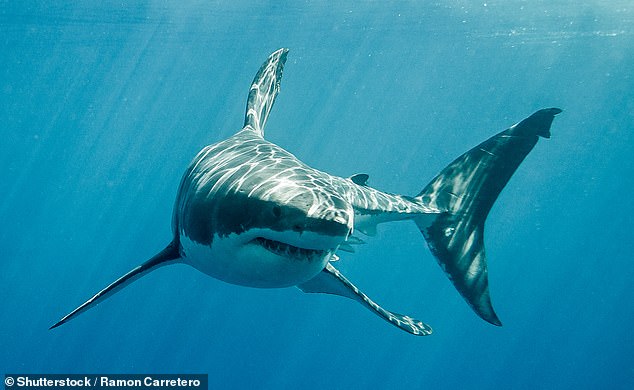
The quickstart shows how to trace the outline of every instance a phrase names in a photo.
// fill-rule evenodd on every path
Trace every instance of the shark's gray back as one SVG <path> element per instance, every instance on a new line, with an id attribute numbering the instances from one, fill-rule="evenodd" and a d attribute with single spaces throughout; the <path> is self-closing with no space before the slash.
<path id="1" fill-rule="evenodd" d="M 209 244 L 214 235 L 222 236 L 243 231 L 248 227 L 232 226 L 226 219 L 240 220 L 225 214 L 227 210 L 233 209 L 233 202 L 237 205 L 251 204 L 258 208 L 261 202 L 270 202 L 309 211 L 308 218 L 322 218 L 326 214 L 341 217 L 351 229 L 365 218 L 376 219 L 376 223 L 407 218 L 420 214 L 437 213 L 438 209 L 423 204 L 409 197 L 381 192 L 364 184 L 358 184 L 351 179 L 334 176 L 308 166 L 286 150 L 264 139 L 248 126 L 228 139 L 205 148 L 197 155 L 184 175 L 177 197 L 173 221 L 175 233 L 185 236 L 199 243 Z M 244 206 L 234 208 L 244 210 Z"/>
<path id="2" fill-rule="evenodd" d="M 250 226 L 234 225 L 232 221 L 243 221 L 226 213 L 233 209 L 234 214 L 243 211 L 250 205 L 253 210 L 271 205 L 285 205 L 284 212 L 291 213 L 296 209 L 308 210 L 308 218 L 320 218 L 327 214 L 338 217 L 351 225 L 353 221 L 353 211 L 346 198 L 346 194 L 341 192 L 341 180 L 335 177 L 307 166 L 281 147 L 267 141 L 247 127 L 229 139 L 207 147 L 197 155 L 184 176 L 177 197 L 173 220 L 175 232 L 202 244 L 209 244 L 214 236 L 225 236 L 232 233 L 241 233 Z M 271 214 L 280 213 L 280 209 L 272 209 Z M 251 222 L 257 226 L 257 222 L 250 217 Z"/>

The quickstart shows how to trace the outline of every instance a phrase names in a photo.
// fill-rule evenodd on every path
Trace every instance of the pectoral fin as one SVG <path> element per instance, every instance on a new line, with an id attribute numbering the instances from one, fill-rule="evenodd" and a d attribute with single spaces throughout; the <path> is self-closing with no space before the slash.
<path id="1" fill-rule="evenodd" d="M 329 262 L 322 272 L 312 279 L 297 286 L 303 291 L 307 293 L 323 293 L 337 295 L 353 299 L 394 325 L 414 335 L 423 336 L 431 334 L 432 330 L 430 326 L 413 318 L 388 311 L 383 308 L 372 300 L 355 286 L 347 279 L 334 267 Z"/>
<path id="2" fill-rule="evenodd" d="M 172 242 L 162 251 L 147 261 L 133 269 L 100 291 L 91 298 L 75 309 L 49 328 L 50 329 L 56 328 L 90 308 L 96 305 L 147 273 L 162 266 L 176 262 L 180 257 L 177 242 Z"/>

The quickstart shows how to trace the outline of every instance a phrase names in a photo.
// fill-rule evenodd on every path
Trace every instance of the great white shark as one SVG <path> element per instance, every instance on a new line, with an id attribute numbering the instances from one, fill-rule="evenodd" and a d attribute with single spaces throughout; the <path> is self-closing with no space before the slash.
<path id="1" fill-rule="evenodd" d="M 306 293 L 326 293 L 351 298 L 394 325 L 414 335 L 430 335 L 432 330 L 430 326 L 409 316 L 390 312 L 373 301 L 338 271 L 333 264 L 341 251 L 353 252 L 356 244 L 364 243 L 357 233 L 372 236 L 379 223 L 412 219 L 423 234 L 433 255 L 456 288 L 478 316 L 494 325 L 502 325 L 492 306 L 489 292 L 483 233 L 485 220 L 494 202 L 520 164 L 537 143 L 539 137 L 549 138 L 552 121 L 561 110 L 557 108 L 542 109 L 463 154 L 445 168 L 417 195 L 409 196 L 386 193 L 368 186 L 366 174 L 357 174 L 347 178 L 334 176 L 308 166 L 284 149 L 264 139 L 264 128 L 277 95 L 288 50 L 283 48 L 272 53 L 257 72 L 248 94 L 244 128 L 231 137 L 202 149 L 187 168 L 180 184 L 173 212 L 172 224 L 173 238 L 166 248 L 112 283 L 53 325 L 51 329 L 59 326 L 102 301 L 143 275 L 168 264 L 185 263 L 212 277 L 232 284 L 260 288 L 278 288 L 296 286 Z"/>

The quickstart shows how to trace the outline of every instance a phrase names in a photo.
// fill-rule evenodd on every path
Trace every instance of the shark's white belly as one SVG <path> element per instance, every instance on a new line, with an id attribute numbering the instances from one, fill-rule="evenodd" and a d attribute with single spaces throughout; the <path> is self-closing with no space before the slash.
<path id="1" fill-rule="evenodd" d="M 323 251 L 299 250 L 281 247 L 272 248 L 269 241 L 268 248 L 261 242 L 245 241 L 243 237 L 229 237 L 223 238 L 215 238 L 211 245 L 203 245 L 182 237 L 181 242 L 184 254 L 183 261 L 204 273 L 222 281 L 237 285 L 261 288 L 277 288 L 288 287 L 303 283 L 311 279 L 320 273 L 335 251 Z"/>

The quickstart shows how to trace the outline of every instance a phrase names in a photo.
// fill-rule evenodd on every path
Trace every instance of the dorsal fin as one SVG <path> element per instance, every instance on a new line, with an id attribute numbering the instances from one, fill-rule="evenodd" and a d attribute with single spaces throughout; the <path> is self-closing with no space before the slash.
<path id="1" fill-rule="evenodd" d="M 367 186 L 367 182 L 369 178 L 369 174 L 357 174 L 350 176 L 350 180 L 356 184 L 362 186 Z"/>
<path id="2" fill-rule="evenodd" d="M 282 48 L 271 54 L 267 60 L 262 65 L 253 80 L 249 93 L 247 103 L 244 127 L 250 127 L 262 137 L 264 134 L 264 127 L 268 118 L 269 113 L 273 105 L 280 88 L 280 84 L 283 68 L 287 57 L 288 49 Z"/>

